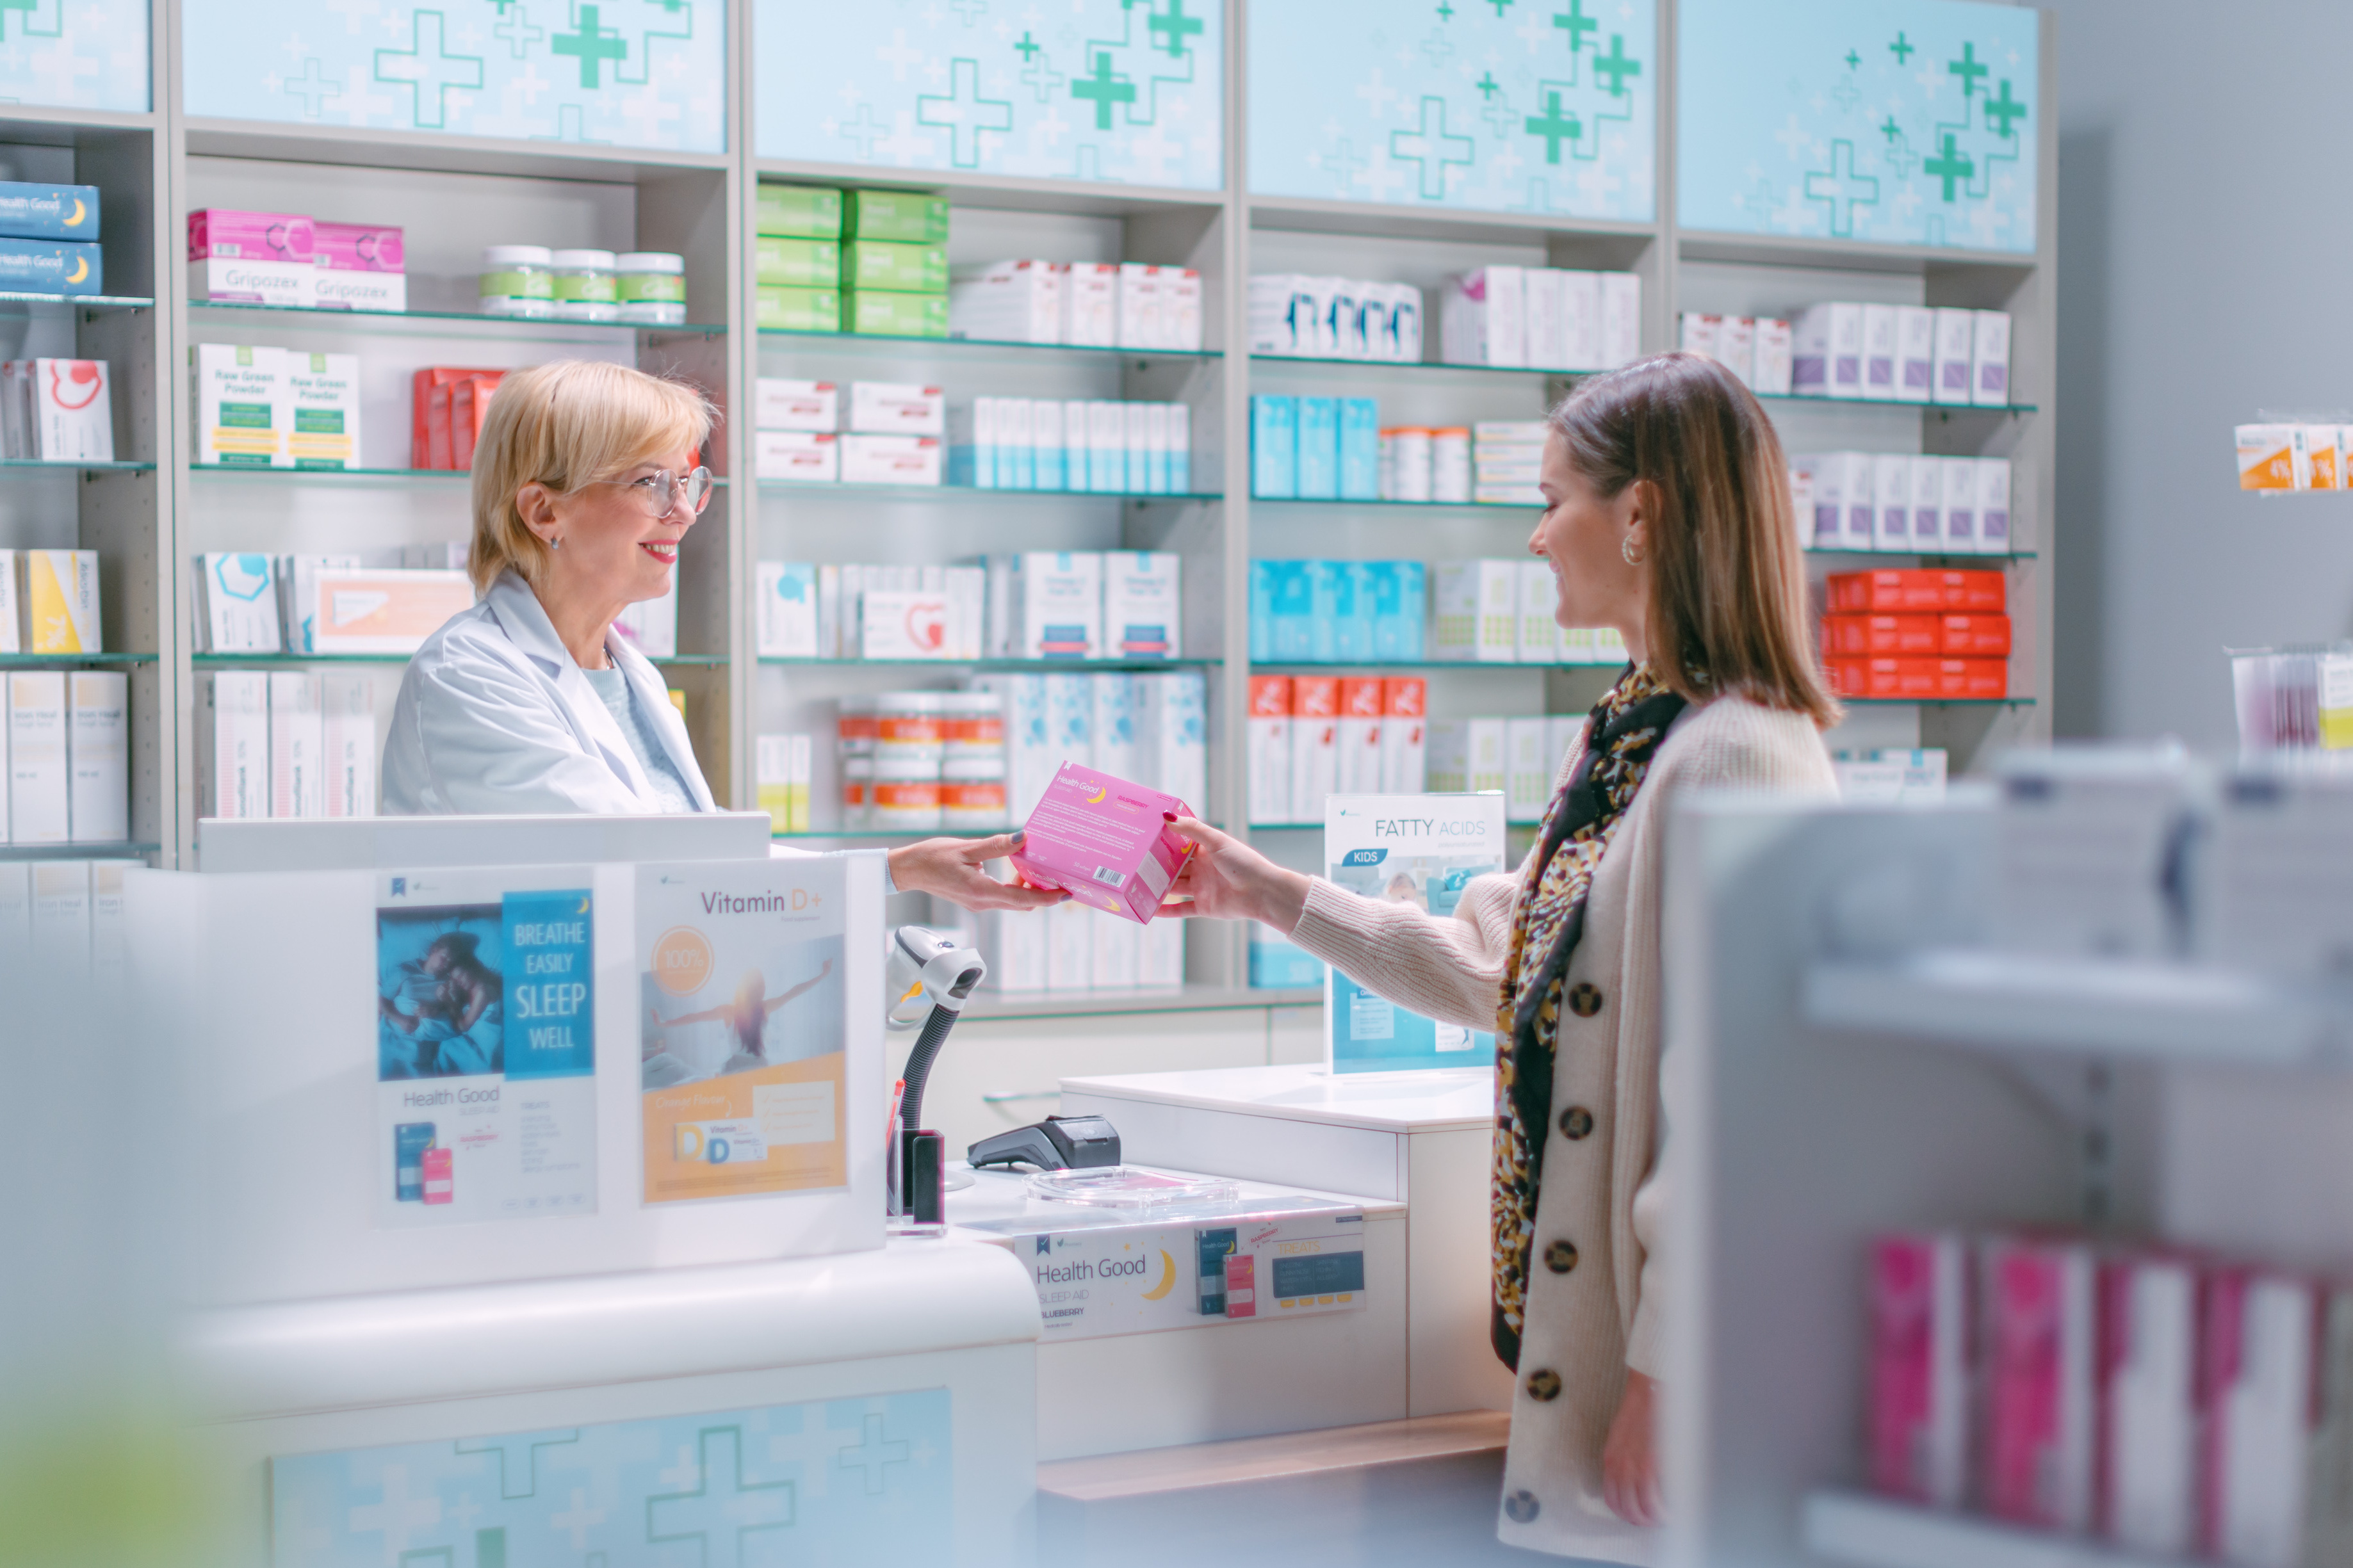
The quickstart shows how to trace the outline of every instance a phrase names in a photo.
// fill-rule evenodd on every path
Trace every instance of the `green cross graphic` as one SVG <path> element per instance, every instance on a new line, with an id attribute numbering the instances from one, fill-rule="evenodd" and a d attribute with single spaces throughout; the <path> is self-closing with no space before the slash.
<path id="1" fill-rule="evenodd" d="M 1446 0 L 1442 0 L 1436 13 L 1444 20 L 1451 21 L 1451 16 L 1456 13 Z"/>
<path id="2" fill-rule="evenodd" d="M 315 56 L 305 58 L 303 74 L 285 82 L 284 92 L 303 98 L 305 118 L 314 120 L 318 119 L 324 98 L 340 95 L 342 89 L 324 77 L 321 62 Z"/>
<path id="3" fill-rule="evenodd" d="M 412 49 L 377 48 L 375 53 L 375 79 L 380 82 L 409 84 L 414 88 L 413 122 L 417 128 L 437 130 L 445 128 L 449 89 L 478 90 L 484 85 L 483 60 L 479 57 L 448 55 L 444 48 L 444 16 L 440 11 L 419 9 L 413 14 Z"/>
<path id="4" fill-rule="evenodd" d="M 1099 51 L 1094 57 L 1092 76 L 1078 78 L 1071 84 L 1073 98 L 1093 100 L 1097 130 L 1110 130 L 1113 124 L 1113 107 L 1114 103 L 1133 103 L 1136 99 L 1136 89 L 1130 79 L 1112 73 L 1110 54 Z"/>
<path id="5" fill-rule="evenodd" d="M 1570 0 L 1569 11 L 1556 16 L 1553 20 L 1554 26 L 1568 31 L 1572 58 L 1579 52 L 1585 32 L 1599 30 L 1599 21 L 1585 16 L 1582 12 L 1582 0 Z"/>
<path id="6" fill-rule="evenodd" d="M 1031 59 L 1042 47 L 1035 43 L 1029 31 L 1025 29 L 1023 37 L 1013 46 L 1022 55 L 1026 62 Z"/>
<path id="7" fill-rule="evenodd" d="M 1625 57 L 1622 48 L 1622 35 L 1612 34 L 1612 52 L 1607 58 L 1597 54 L 1595 71 L 1610 77 L 1609 91 L 1612 97 L 1624 96 L 1626 78 L 1640 75 L 1641 68 L 1640 63 Z"/>
<path id="8" fill-rule="evenodd" d="M 2026 106 L 2014 100 L 2011 95 L 2011 83 L 2005 79 L 2000 84 L 2000 95 L 1998 100 L 1990 95 L 1984 113 L 1989 123 L 2000 118 L 2001 122 L 1997 130 L 1997 135 L 2008 140 L 2012 134 L 2014 120 L 2025 117 L 2028 111 Z"/>
<path id="9" fill-rule="evenodd" d="M 1494 6 L 1499 20 L 1506 9 L 1514 0 L 1488 0 Z"/>
<path id="10" fill-rule="evenodd" d="M 1963 58 L 1948 62 L 1948 72 L 1960 77 L 1963 81 L 1965 100 L 1972 95 L 1978 86 L 1978 79 L 1989 75 L 1989 68 L 1974 60 L 1974 44 L 1965 44 Z"/>
<path id="11" fill-rule="evenodd" d="M 1939 157 L 1926 161 L 1922 166 L 1924 174 L 1941 179 L 1943 185 L 1943 201 L 1954 203 L 1956 181 L 1968 181 L 1975 173 L 1975 163 L 1966 154 L 1957 151 L 1955 135 L 1947 132 L 1943 139 L 1942 152 Z"/>
<path id="12" fill-rule="evenodd" d="M 557 36 L 550 46 L 554 53 L 577 57 L 581 63 L 581 87 L 595 89 L 601 85 L 600 62 L 608 58 L 617 64 L 627 57 L 628 43 L 619 37 L 617 29 L 602 29 L 599 25 L 598 6 L 591 3 L 579 5 L 578 32 Z"/>
<path id="13" fill-rule="evenodd" d="M 1559 163 L 1562 140 L 1577 141 L 1582 134 L 1582 123 L 1573 113 L 1564 116 L 1561 107 L 1561 94 L 1556 90 L 1546 93 L 1546 114 L 1528 117 L 1525 122 L 1528 134 L 1544 138 L 1547 142 L 1546 163 L 1556 165 Z"/>
<path id="14" fill-rule="evenodd" d="M 1162 46 L 1171 58 L 1181 58 L 1188 51 L 1185 40 L 1187 36 L 1201 33 L 1204 27 L 1203 21 L 1184 15 L 1185 0 L 1170 0 L 1170 9 L 1166 15 L 1155 13 L 1150 16 L 1147 26 L 1150 33 L 1162 36 Z"/>
<path id="15" fill-rule="evenodd" d="M 737 1568 L 759 1552 L 745 1548 L 767 1546 L 773 1553 L 775 1533 L 797 1523 L 797 1487 L 790 1481 L 751 1482 L 746 1479 L 741 1428 L 730 1427 L 703 1428 L 698 1435 L 698 1485 L 691 1491 L 646 1499 L 646 1540 L 654 1544 L 693 1542 L 706 1568 Z M 746 1537 L 767 1535 L 767 1542 L 746 1542 Z"/>
<path id="16" fill-rule="evenodd" d="M 1011 130 L 1015 115 L 1010 101 L 985 100 L 978 95 L 979 65 L 976 59 L 954 58 L 949 95 L 919 94 L 916 120 L 923 125 L 952 127 L 952 158 L 956 168 L 977 168 L 981 151 L 981 132 L 989 131 L 1003 132 Z"/>
<path id="17" fill-rule="evenodd" d="M 1892 143 L 1902 134 L 1901 126 L 1889 115 L 1880 128 L 1884 137 Z"/>
<path id="18" fill-rule="evenodd" d="M 1419 194 L 1426 199 L 1441 199 L 1445 195 L 1445 168 L 1450 165 L 1469 165 L 1474 162 L 1475 143 L 1472 137 L 1450 133 L 1445 128 L 1446 101 L 1434 94 L 1421 97 L 1419 130 L 1391 132 L 1390 155 L 1394 160 L 1416 162 L 1420 167 Z"/>
<path id="19" fill-rule="evenodd" d="M 1858 68 L 1861 63 L 1861 56 L 1852 48 L 1845 58 L 1851 70 Z"/>
<path id="20" fill-rule="evenodd" d="M 1898 38 L 1888 47 L 1891 52 L 1896 54 L 1900 66 L 1907 64 L 1909 53 L 1917 52 L 1913 46 L 1909 45 L 1906 34 L 1900 29 Z"/>
<path id="21" fill-rule="evenodd" d="M 1475 84 L 1484 98 L 1491 100 L 1495 92 L 1500 90 L 1500 84 L 1494 83 L 1491 71 L 1482 76 L 1482 79 Z"/>
<path id="22" fill-rule="evenodd" d="M 1861 176 L 1854 172 L 1854 151 L 1852 142 L 1841 138 L 1831 143 L 1831 170 L 1809 173 L 1805 180 L 1806 199 L 1829 202 L 1831 234 L 1838 238 L 1852 237 L 1852 208 L 1863 205 L 1878 205 L 1879 180 L 1874 176 Z"/>
<path id="23" fill-rule="evenodd" d="M 492 29 L 493 35 L 508 40 L 512 47 L 513 58 L 519 59 L 527 58 L 531 46 L 546 37 L 546 29 L 528 24 L 527 11 L 518 5 L 513 15 L 495 25 Z"/>

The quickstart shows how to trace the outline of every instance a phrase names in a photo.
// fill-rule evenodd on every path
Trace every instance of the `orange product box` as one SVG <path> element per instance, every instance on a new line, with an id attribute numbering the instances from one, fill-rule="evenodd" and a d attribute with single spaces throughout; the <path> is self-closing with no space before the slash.
<path id="1" fill-rule="evenodd" d="M 1336 677 L 1293 677 L 1292 682 L 1292 715 L 1296 718 L 1336 718 L 1340 710 L 1340 679 Z"/>
<path id="2" fill-rule="evenodd" d="M 1255 719 L 1285 718 L 1291 716 L 1293 697 L 1291 678 L 1281 676 L 1252 676 L 1250 679 L 1248 717 Z"/>
<path id="3" fill-rule="evenodd" d="M 475 375 L 449 384 L 449 434 L 452 468 L 470 470 L 481 429 L 486 423 L 491 396 L 502 379 L 501 375 Z"/>
<path id="4" fill-rule="evenodd" d="M 1849 698 L 1891 700 L 1928 700 L 1938 696 L 1938 660 L 1932 658 L 1886 656 L 1863 658 L 1844 658 L 1831 661 L 1827 667 L 1833 685 L 1841 694 Z"/>
<path id="5" fill-rule="evenodd" d="M 2011 622 L 2006 615 L 1980 615 L 1947 614 L 1938 618 L 1939 642 L 1937 651 L 1947 658 L 2006 658 L 2011 651 Z"/>
<path id="6" fill-rule="evenodd" d="M 1377 719 L 1383 714 L 1383 684 L 1379 678 L 1343 678 L 1341 681 L 1339 716 L 1356 719 Z"/>
<path id="7" fill-rule="evenodd" d="M 1386 678 L 1382 683 L 1385 717 L 1419 718 L 1426 715 L 1427 681 L 1425 678 Z"/>
<path id="8" fill-rule="evenodd" d="M 1936 660 L 1938 696 L 1948 699 L 2001 699 L 2007 696 L 2008 663 L 2000 658 L 1961 658 Z"/>
<path id="9" fill-rule="evenodd" d="M 2006 610 L 2003 577 L 1999 571 L 1910 569 L 1834 574 L 1827 579 L 1827 610 L 1833 614 L 1862 614 L 1945 612 L 1994 614 Z"/>
<path id="10" fill-rule="evenodd" d="M 427 446 L 431 415 L 430 401 L 433 389 L 463 379 L 480 376 L 497 378 L 505 373 L 500 370 L 440 366 L 427 366 L 415 372 L 412 378 L 412 447 L 410 467 L 419 468 L 450 466 L 447 464 L 436 465 L 430 460 Z"/>
<path id="11" fill-rule="evenodd" d="M 1823 617 L 1821 645 L 1824 658 L 1877 655 L 1933 655 L 1944 652 L 1938 616 L 1923 614 L 1831 614 Z"/>

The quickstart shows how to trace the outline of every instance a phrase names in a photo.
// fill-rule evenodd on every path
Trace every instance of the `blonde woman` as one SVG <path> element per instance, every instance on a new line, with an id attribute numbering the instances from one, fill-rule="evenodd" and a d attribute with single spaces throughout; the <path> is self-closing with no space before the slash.
<path id="1" fill-rule="evenodd" d="M 1472 881 L 1451 920 L 1357 895 L 1280 867 L 1198 821 L 1176 824 L 1200 848 L 1170 893 L 1185 913 L 1264 922 L 1377 994 L 1440 1021 L 1498 1034 L 1498 1089 L 1491 1208 L 1493 1346 L 1517 1375 L 1499 1531 L 1505 1542 L 1553 1553 L 1636 1563 L 1651 1562 L 1662 1509 L 1656 1447 L 1665 1335 L 1662 1241 L 1670 1209 L 1661 1169 L 1661 945 L 1662 850 L 1672 795 L 1694 786 L 1742 785 L 1831 795 L 1836 784 L 1820 732 L 1840 716 L 1816 659 L 1782 450 L 1758 402 L 1714 359 L 1677 353 L 1589 382 L 1552 414 L 1541 479 L 1546 507 L 1529 546 L 1554 567 L 1562 625 L 1619 629 L 1632 658 L 1563 761 L 1538 845 L 1516 872 Z"/>
<path id="2" fill-rule="evenodd" d="M 683 543 L 710 500 L 714 480 L 698 457 L 716 418 L 712 406 L 693 388 L 617 364 L 574 360 L 508 374 L 494 397 L 474 456 L 470 569 L 480 600 L 430 637 L 406 668 L 383 763 L 382 808 L 388 814 L 681 813 L 714 810 L 714 801 L 659 672 L 612 627 L 626 606 L 666 595 Z M 892 850 L 887 868 L 894 889 L 934 891 L 968 908 L 1031 909 L 1062 898 L 997 881 L 981 868 L 1009 852 L 1009 839 L 934 839 Z"/>

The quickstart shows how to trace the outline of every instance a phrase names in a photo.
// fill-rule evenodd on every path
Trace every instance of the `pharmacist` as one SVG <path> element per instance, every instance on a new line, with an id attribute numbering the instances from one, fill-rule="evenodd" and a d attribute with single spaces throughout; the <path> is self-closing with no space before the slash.
<path id="1" fill-rule="evenodd" d="M 658 814 L 714 810 L 714 801 L 659 672 L 612 626 L 626 606 L 667 594 L 681 542 L 710 499 L 712 477 L 697 460 L 715 418 L 710 404 L 692 388 L 615 363 L 568 361 L 507 374 L 493 399 L 473 459 L 471 573 L 481 600 L 435 632 L 410 662 L 399 689 L 383 766 L 381 799 L 386 814 Z M 894 889 L 931 891 L 969 909 L 1039 909 L 1065 897 L 997 881 L 983 867 L 1010 852 L 1011 838 L 934 839 L 892 850 L 886 862 Z"/>
<path id="2" fill-rule="evenodd" d="M 1176 830 L 1201 847 L 1172 889 L 1173 912 L 1261 921 L 1376 994 L 1441 1022 L 1497 1033 L 1499 1077 L 1491 1269 L 1493 1349 L 1517 1374 L 1498 1531 L 1512 1545 L 1631 1563 L 1654 1561 L 1662 1503 L 1656 1447 L 1666 1311 L 1661 1248 L 1669 1200 L 1662 1176 L 1661 1047 L 1662 851 L 1671 796 L 1690 786 L 1744 785 L 1831 795 L 1837 786 L 1819 732 L 1840 715 L 1816 659 L 1782 450 L 1761 405 L 1715 359 L 1678 353 L 1588 383 L 1553 414 L 1540 477 L 1546 507 L 1529 545 L 1554 568 L 1562 626 L 1617 627 L 1632 658 L 1563 761 L 1539 842 L 1517 873 L 1472 880 L 1451 919 L 1366 897 L 1279 867 L 1204 824 L 1180 820 Z"/>

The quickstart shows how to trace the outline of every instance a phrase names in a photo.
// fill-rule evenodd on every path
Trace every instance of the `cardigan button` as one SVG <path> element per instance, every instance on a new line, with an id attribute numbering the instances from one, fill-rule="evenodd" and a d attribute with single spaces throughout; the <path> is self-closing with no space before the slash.
<path id="1" fill-rule="evenodd" d="M 1562 1380 L 1557 1373 L 1545 1368 L 1535 1373 L 1526 1379 L 1525 1385 L 1530 1396 L 1540 1402 L 1549 1402 L 1557 1397 L 1563 1387 Z"/>
<path id="2" fill-rule="evenodd" d="M 1590 1134 L 1594 1127 L 1594 1118 L 1588 1110 L 1580 1106 L 1573 1106 L 1563 1112 L 1559 1120 L 1560 1131 L 1571 1141 L 1579 1141 Z"/>
<path id="3" fill-rule="evenodd" d="M 1570 1009 L 1578 1017 L 1591 1018 L 1602 1008 L 1604 999 L 1599 990 L 1589 982 L 1579 982 L 1570 989 L 1567 999 Z"/>
<path id="4" fill-rule="evenodd" d="M 1538 1501 L 1532 1492 L 1524 1489 L 1514 1490 L 1506 1496 L 1504 1502 L 1504 1512 L 1514 1522 L 1525 1523 L 1534 1520 L 1541 1510 Z"/>
<path id="5" fill-rule="evenodd" d="M 1578 1250 L 1572 1242 L 1565 1240 L 1556 1240 L 1546 1247 L 1544 1257 L 1546 1267 L 1556 1274 L 1565 1274 L 1574 1269 L 1579 1259 Z"/>

